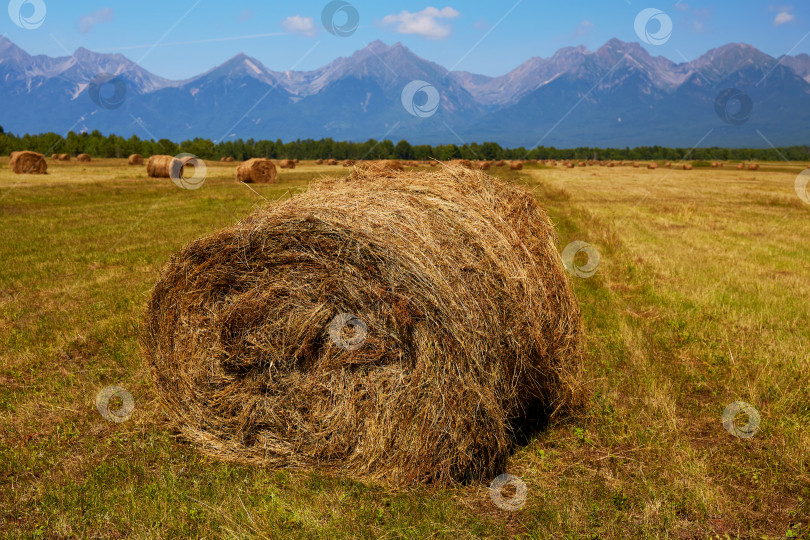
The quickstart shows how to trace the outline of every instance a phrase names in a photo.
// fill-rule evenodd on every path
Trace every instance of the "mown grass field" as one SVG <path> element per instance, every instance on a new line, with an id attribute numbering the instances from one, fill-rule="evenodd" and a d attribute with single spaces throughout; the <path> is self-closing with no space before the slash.
<path id="1" fill-rule="evenodd" d="M 347 169 L 306 164 L 293 171 L 281 170 L 280 184 L 244 186 L 233 181 L 234 164 L 209 163 L 207 182 L 198 191 L 181 190 L 168 180 L 148 179 L 144 167 L 128 167 L 123 160 L 97 160 L 92 163 L 50 163 L 48 176 L 13 176 L 6 157 L 0 160 L 0 496 L 0 536 L 12 538 L 279 538 L 283 537 L 436 538 L 508 537 L 551 538 L 810 538 L 810 241 L 810 207 L 796 195 L 793 181 L 806 164 L 764 164 L 760 172 L 701 168 L 692 171 L 589 167 L 569 170 L 530 166 L 520 172 L 492 171 L 534 190 L 559 229 L 559 249 L 578 239 L 592 244 L 602 257 L 594 277 L 572 278 L 587 328 L 587 410 L 577 418 L 560 419 L 513 453 L 506 472 L 522 477 L 528 487 L 527 505 L 518 511 L 500 510 L 490 500 L 487 485 L 461 485 L 451 489 L 416 488 L 397 492 L 343 478 L 232 465 L 211 460 L 166 430 L 137 343 L 139 320 L 159 268 L 186 242 L 239 219 L 258 207 L 293 195 L 324 174 L 345 174 Z M 115 383 L 135 397 L 135 412 L 126 423 L 107 422 L 93 403 L 99 390 Z M 748 440 L 726 432 L 720 418 L 726 406 L 739 399 L 755 406 L 762 417 L 758 432 Z"/>

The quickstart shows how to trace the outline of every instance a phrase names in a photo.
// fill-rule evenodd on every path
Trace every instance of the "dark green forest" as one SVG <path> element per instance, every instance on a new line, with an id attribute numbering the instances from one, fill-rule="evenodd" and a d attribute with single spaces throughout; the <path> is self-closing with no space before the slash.
<path id="1" fill-rule="evenodd" d="M 404 140 L 395 143 L 389 140 L 357 142 L 337 141 L 330 138 L 317 140 L 309 139 L 295 141 L 242 139 L 217 143 L 207 139 L 197 138 L 178 143 L 165 139 L 157 140 L 143 140 L 136 136 L 125 138 L 115 135 L 106 136 L 98 131 L 87 133 L 69 132 L 66 137 L 53 133 L 20 136 L 3 132 L 0 126 L 0 154 L 6 155 L 16 150 L 31 150 L 45 154 L 66 153 L 74 156 L 83 153 L 102 158 L 125 157 L 136 152 L 146 157 L 156 154 L 176 155 L 185 152 L 204 159 L 215 160 L 228 155 L 240 160 L 256 157 L 299 159 L 333 158 L 338 159 L 431 159 L 446 160 L 460 158 L 473 160 L 512 159 L 558 159 L 643 160 L 720 160 L 803 161 L 810 160 L 810 146 L 794 146 L 776 149 L 726 148 L 667 148 L 659 146 L 648 146 L 632 148 L 594 148 L 586 147 L 562 149 L 552 147 L 522 148 L 504 148 L 494 142 L 474 143 L 462 145 L 412 145 Z"/>

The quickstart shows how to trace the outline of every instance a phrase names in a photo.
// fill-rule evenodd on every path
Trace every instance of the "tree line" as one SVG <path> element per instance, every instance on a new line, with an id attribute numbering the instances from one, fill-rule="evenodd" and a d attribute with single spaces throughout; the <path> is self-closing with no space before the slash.
<path id="1" fill-rule="evenodd" d="M 115 135 L 104 135 L 98 131 L 80 133 L 68 132 L 66 137 L 53 133 L 16 135 L 7 133 L 0 126 L 0 154 L 7 155 L 12 151 L 31 150 L 45 154 L 66 153 L 74 156 L 83 153 L 102 158 L 126 157 L 136 153 L 147 157 L 157 154 L 176 155 L 180 153 L 188 153 L 204 159 L 215 160 L 228 156 L 241 160 L 257 157 L 280 159 L 390 159 L 413 160 L 439 159 L 500 160 L 534 159 L 577 160 L 593 159 L 604 160 L 717 160 L 810 161 L 810 146 L 804 145 L 779 148 L 670 148 L 659 146 L 644 146 L 632 148 L 596 148 L 588 147 L 570 148 L 540 147 L 529 149 L 523 147 L 505 148 L 494 142 L 475 143 L 460 145 L 412 145 L 403 139 L 396 143 L 390 140 L 357 142 L 337 141 L 330 138 L 316 140 L 308 139 L 284 142 L 280 139 L 274 140 L 240 139 L 215 143 L 209 139 L 197 138 L 176 143 L 167 139 L 143 140 L 134 135 L 128 138 Z"/>

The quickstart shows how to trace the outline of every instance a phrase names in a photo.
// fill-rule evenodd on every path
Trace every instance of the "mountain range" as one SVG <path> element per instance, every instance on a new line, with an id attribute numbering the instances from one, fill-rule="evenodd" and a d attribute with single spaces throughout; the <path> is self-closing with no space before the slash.
<path id="1" fill-rule="evenodd" d="M 612 39 L 593 53 L 582 46 L 562 48 L 549 58 L 532 57 L 505 75 L 493 77 L 448 69 L 419 57 L 400 43 L 391 46 L 379 41 L 313 71 L 274 71 L 243 53 L 199 76 L 175 82 L 152 74 L 120 54 L 98 54 L 82 48 L 67 57 L 31 56 L 6 38 L 0 36 L 0 126 L 15 134 L 96 130 L 120 135 L 180 141 L 200 137 L 221 141 L 236 138 L 285 139 L 330 137 L 337 140 L 405 139 L 414 144 L 456 144 L 491 141 L 507 146 L 618 147 L 642 145 L 752 147 L 810 144 L 810 56 L 804 54 L 774 58 L 747 44 L 730 44 L 712 50 L 694 60 L 680 63 L 651 55 L 638 44 Z M 417 92 L 409 112 L 403 104 L 403 91 L 411 81 L 424 81 L 438 97 L 438 107 L 426 109 L 431 92 Z M 737 97 L 723 104 L 726 89 L 736 89 Z"/>

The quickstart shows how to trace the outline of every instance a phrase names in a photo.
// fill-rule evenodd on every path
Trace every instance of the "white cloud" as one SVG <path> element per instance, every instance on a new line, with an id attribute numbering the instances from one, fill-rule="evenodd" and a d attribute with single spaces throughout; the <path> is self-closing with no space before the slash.
<path id="1" fill-rule="evenodd" d="M 588 35 L 595 26 L 591 21 L 587 20 L 582 20 L 577 26 L 575 33 L 575 37 L 582 37 Z"/>
<path id="2" fill-rule="evenodd" d="M 447 37 L 451 31 L 449 24 L 442 24 L 438 19 L 451 19 L 461 15 L 458 11 L 450 7 L 445 7 L 440 10 L 434 7 L 428 7 L 421 11 L 412 13 L 407 11 L 403 11 L 397 14 L 386 15 L 382 20 L 383 26 L 393 26 L 394 31 L 403 34 L 415 34 L 431 39 L 441 39 Z"/>
<path id="3" fill-rule="evenodd" d="M 774 25 L 779 25 L 787 23 L 792 21 L 795 19 L 795 15 L 787 11 L 780 11 L 776 16 L 774 20 Z"/>
<path id="4" fill-rule="evenodd" d="M 303 17 L 299 15 L 295 15 L 286 18 L 281 24 L 282 27 L 285 31 L 306 36 L 311 36 L 316 35 L 317 31 L 312 17 Z"/>
<path id="5" fill-rule="evenodd" d="M 113 21 L 114 15 L 113 9 L 109 7 L 105 7 L 85 15 L 80 18 L 79 21 L 80 33 L 85 34 L 92 30 L 97 24 L 109 23 Z"/>

